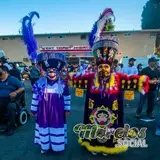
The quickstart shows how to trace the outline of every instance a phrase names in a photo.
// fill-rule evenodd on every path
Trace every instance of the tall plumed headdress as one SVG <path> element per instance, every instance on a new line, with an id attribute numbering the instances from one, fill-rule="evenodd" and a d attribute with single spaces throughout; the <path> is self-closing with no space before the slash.
<path id="1" fill-rule="evenodd" d="M 24 42 L 27 47 L 28 54 L 30 58 L 31 62 L 35 62 L 42 66 L 43 69 L 46 70 L 51 67 L 54 68 L 58 69 L 56 70 L 61 70 L 64 65 L 66 65 L 66 56 L 65 58 L 64 53 L 54 53 L 56 52 L 50 53 L 51 52 L 42 53 L 38 54 L 37 52 L 38 48 L 36 40 L 34 36 L 33 29 L 32 20 L 35 15 L 38 19 L 40 17 L 38 12 L 34 11 L 32 12 L 30 12 L 29 15 L 25 16 L 22 20 L 22 33 Z"/>
<path id="2" fill-rule="evenodd" d="M 109 34 L 109 32 L 107 35 L 107 31 L 113 31 L 114 27 L 113 22 L 115 21 L 115 17 L 113 12 L 111 8 L 106 8 L 108 9 L 105 9 L 93 26 L 93 28 L 89 36 L 89 39 L 88 39 L 90 47 L 92 48 L 94 56 L 95 56 L 97 61 L 97 65 L 102 64 L 107 64 L 111 65 L 117 52 L 118 52 L 118 47 L 119 43 L 118 42 L 118 38 Z"/>
<path id="3" fill-rule="evenodd" d="M 39 13 L 35 11 L 31 12 L 30 11 L 29 15 L 25 16 L 22 20 L 22 33 L 24 42 L 27 48 L 27 51 L 31 61 L 34 62 L 36 61 L 38 46 L 37 48 L 37 43 L 34 36 L 32 22 L 33 17 L 36 16 L 38 19 L 39 17 Z"/>

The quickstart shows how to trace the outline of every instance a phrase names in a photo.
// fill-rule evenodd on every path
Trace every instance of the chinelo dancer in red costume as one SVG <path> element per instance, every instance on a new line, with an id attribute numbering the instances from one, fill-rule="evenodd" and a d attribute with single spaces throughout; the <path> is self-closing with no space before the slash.
<path id="1" fill-rule="evenodd" d="M 94 154 L 101 153 L 104 155 L 111 154 L 116 154 L 127 151 L 128 147 L 124 145 L 120 146 L 117 146 L 117 140 L 114 136 L 110 136 L 108 140 L 102 136 L 104 129 L 116 129 L 120 127 L 124 127 L 123 116 L 123 94 L 122 94 L 124 90 L 137 90 L 144 94 L 148 91 L 148 83 L 149 79 L 145 76 L 139 76 L 135 75 L 131 76 L 115 73 L 111 73 L 111 67 L 116 54 L 118 53 L 118 49 L 119 43 L 117 38 L 104 31 L 107 31 L 113 28 L 112 24 L 114 17 L 112 9 L 108 8 L 103 12 L 95 23 L 89 37 L 89 43 L 93 51 L 93 53 L 96 59 L 97 70 L 94 72 L 85 73 L 80 75 L 76 74 L 70 76 L 70 84 L 77 89 L 80 95 L 80 89 L 85 89 L 86 91 L 85 109 L 84 116 L 84 124 L 88 125 L 97 126 L 101 128 L 102 133 L 97 134 L 97 137 L 85 137 L 81 136 L 79 139 L 79 144 L 84 147 L 90 152 Z"/>

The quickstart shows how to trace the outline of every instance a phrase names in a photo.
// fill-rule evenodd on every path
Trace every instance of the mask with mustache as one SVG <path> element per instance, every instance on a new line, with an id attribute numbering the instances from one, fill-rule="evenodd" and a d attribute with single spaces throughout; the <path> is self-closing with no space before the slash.
<path id="1" fill-rule="evenodd" d="M 100 78 L 108 78 L 106 77 L 110 76 L 110 72 L 111 70 L 110 65 L 106 64 L 100 64 L 98 67 L 98 74 Z"/>
<path id="2" fill-rule="evenodd" d="M 58 71 L 54 68 L 49 68 L 47 71 L 47 76 L 49 80 L 53 80 L 53 81 L 57 79 Z"/>

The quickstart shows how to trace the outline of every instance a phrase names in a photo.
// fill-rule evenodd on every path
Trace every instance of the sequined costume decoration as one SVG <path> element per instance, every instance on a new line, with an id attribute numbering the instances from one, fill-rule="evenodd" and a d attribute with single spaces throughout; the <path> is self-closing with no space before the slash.
<path id="1" fill-rule="evenodd" d="M 83 92 L 83 90 L 86 90 L 85 108 L 84 114 L 84 118 L 83 122 L 85 126 L 81 126 L 76 130 L 79 135 L 79 144 L 84 147 L 89 151 L 95 154 L 97 153 L 108 154 L 115 154 L 127 151 L 128 146 L 124 145 L 120 146 L 116 146 L 117 144 L 117 140 L 114 136 L 106 137 L 106 131 L 109 129 L 116 129 L 125 125 L 123 120 L 124 116 L 123 109 L 123 94 L 122 94 L 124 90 L 137 90 L 143 94 L 147 93 L 148 89 L 148 77 L 144 76 L 139 76 L 135 75 L 131 76 L 123 75 L 124 74 L 111 73 L 111 66 L 116 54 L 118 53 L 119 45 L 118 38 L 108 34 L 105 31 L 106 26 L 110 23 L 112 17 L 114 17 L 112 9 L 108 8 L 101 14 L 100 18 L 94 26 L 95 27 L 92 31 L 89 37 L 89 44 L 91 45 L 94 55 L 96 59 L 97 67 L 97 71 L 92 73 L 87 73 L 79 75 L 78 74 L 70 75 L 70 82 L 71 86 L 75 87 L 80 96 Z M 128 92 L 128 97 L 132 98 L 134 96 Z M 96 132 L 94 131 L 96 126 Z M 91 126 L 93 126 L 92 131 Z"/>

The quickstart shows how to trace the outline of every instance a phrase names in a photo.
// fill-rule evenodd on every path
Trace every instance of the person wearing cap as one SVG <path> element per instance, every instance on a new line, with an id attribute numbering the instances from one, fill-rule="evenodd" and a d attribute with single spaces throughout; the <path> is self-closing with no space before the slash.
<path id="1" fill-rule="evenodd" d="M 6 57 L 0 57 L 0 66 L 5 66 L 9 69 L 7 70 L 11 70 L 13 68 L 8 64 L 7 59 Z"/>
<path id="2" fill-rule="evenodd" d="M 100 17 L 95 23 L 92 31 L 89 36 L 89 44 L 93 51 L 93 54 L 96 59 L 97 68 L 96 72 L 90 72 L 83 75 L 71 75 L 70 79 L 73 85 L 76 89 L 76 96 L 83 97 L 83 89 L 85 89 L 86 93 L 84 109 L 84 117 L 83 121 L 84 125 L 79 124 L 74 127 L 74 131 L 79 135 L 79 144 L 84 147 L 95 156 L 98 152 L 99 153 L 105 156 L 108 154 L 116 154 L 121 153 L 127 151 L 128 147 L 127 145 L 118 145 L 117 140 L 114 136 L 109 137 L 105 136 L 107 130 L 115 130 L 120 127 L 124 127 L 123 99 L 122 91 L 129 88 L 133 89 L 138 90 L 143 93 L 146 93 L 148 89 L 147 90 L 148 78 L 145 76 L 141 77 L 136 75 L 131 76 L 125 75 L 121 73 L 112 73 L 111 69 L 116 54 L 118 54 L 119 43 L 118 38 L 110 35 L 105 35 L 106 29 L 110 23 L 110 18 L 114 17 L 112 9 L 107 8 Z M 141 81 L 138 79 L 141 78 Z"/>
<path id="3" fill-rule="evenodd" d="M 28 55 L 29 55 L 32 63 L 37 63 L 39 66 L 45 73 L 39 80 L 35 82 L 32 88 L 33 95 L 31 105 L 31 115 L 36 118 L 35 131 L 34 143 L 39 145 L 41 149 L 41 153 L 43 154 L 51 150 L 55 152 L 62 152 L 65 150 L 67 142 L 67 129 L 66 118 L 70 113 L 70 103 L 71 97 L 68 86 L 66 80 L 62 79 L 60 72 L 66 65 L 66 57 L 61 53 L 43 53 L 37 54 L 37 44 L 33 32 L 32 23 L 32 19 L 35 15 L 39 18 L 39 14 L 36 12 L 30 12 L 29 16 L 25 16 L 22 21 L 22 33 L 24 41 L 27 46 L 28 51 Z"/>
<path id="4" fill-rule="evenodd" d="M 126 74 L 130 76 L 133 75 L 138 75 L 138 71 L 137 68 L 134 64 L 136 60 L 135 58 L 130 58 L 128 62 L 128 66 L 123 68 L 122 71 L 123 74 Z"/>
<path id="5" fill-rule="evenodd" d="M 136 117 L 139 118 L 141 117 L 142 110 L 144 105 L 147 99 L 148 104 L 147 102 L 147 107 L 146 114 L 147 112 L 147 117 L 152 119 L 155 118 L 153 114 L 154 107 L 156 95 L 156 92 L 157 86 L 160 81 L 159 78 L 160 80 L 160 72 L 157 70 L 156 65 L 157 61 L 158 61 L 155 57 L 151 57 L 150 59 L 149 57 L 148 63 L 148 67 L 147 67 L 143 69 L 142 68 L 141 75 L 145 75 L 149 77 L 150 78 L 149 85 L 149 91 L 148 93 L 144 95 L 140 94 L 140 99 L 138 107 L 136 113 Z"/>

